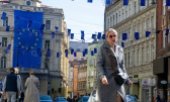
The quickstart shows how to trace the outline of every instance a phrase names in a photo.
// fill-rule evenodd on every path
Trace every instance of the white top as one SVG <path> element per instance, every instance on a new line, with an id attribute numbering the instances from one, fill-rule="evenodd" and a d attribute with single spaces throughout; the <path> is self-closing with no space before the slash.
<path id="1" fill-rule="evenodd" d="M 119 63 L 120 63 L 119 58 L 120 57 L 121 57 L 119 53 L 121 53 L 117 50 L 119 50 L 119 46 L 118 45 L 114 45 L 114 47 L 111 47 L 111 49 L 116 58 L 118 66 L 119 75 L 120 75 L 125 79 L 129 78 L 128 77 L 127 73 L 126 73 L 122 70 L 126 70 L 124 68 L 120 68 Z M 114 50 L 114 48 L 115 48 L 115 49 Z M 124 60 L 124 59 L 123 58 L 123 60 Z"/>

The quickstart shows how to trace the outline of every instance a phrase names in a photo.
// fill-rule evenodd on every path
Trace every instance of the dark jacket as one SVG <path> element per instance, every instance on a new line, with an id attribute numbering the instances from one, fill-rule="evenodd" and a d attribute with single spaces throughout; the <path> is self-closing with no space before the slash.
<path id="1" fill-rule="evenodd" d="M 17 92 L 18 91 L 17 84 L 17 75 L 13 74 L 15 73 L 11 73 L 6 76 L 6 80 L 5 84 L 6 86 L 5 87 L 5 91 L 12 91 Z"/>

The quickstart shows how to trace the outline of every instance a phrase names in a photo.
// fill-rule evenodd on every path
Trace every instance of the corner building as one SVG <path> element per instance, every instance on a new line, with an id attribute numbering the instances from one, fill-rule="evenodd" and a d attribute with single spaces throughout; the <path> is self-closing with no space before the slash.
<path id="1" fill-rule="evenodd" d="M 45 94 L 49 93 L 52 94 L 52 88 L 53 90 L 54 97 L 59 96 L 67 96 L 67 89 L 68 83 L 67 79 L 68 71 L 68 65 L 69 67 L 68 59 L 65 55 L 65 49 L 69 49 L 69 40 L 67 34 L 67 26 L 64 20 L 64 13 L 62 9 L 49 7 L 41 4 L 41 1 L 37 0 L 10 0 L 10 3 L 0 3 L 0 14 L 1 18 L 0 23 L 0 75 L 0 81 L 2 81 L 4 77 L 7 72 L 7 69 L 14 66 L 19 68 L 23 79 L 23 84 L 28 76 L 28 72 L 30 68 L 34 69 L 36 74 L 40 80 L 40 93 Z M 37 12 L 42 14 L 41 20 L 42 18 L 42 24 L 39 29 L 43 29 L 40 36 L 38 32 L 37 34 L 35 25 L 40 22 L 35 21 L 36 16 L 34 17 L 26 18 L 24 14 L 15 19 L 15 13 L 16 11 L 25 13 L 26 15 L 29 13 L 35 15 Z M 38 56 L 38 60 L 32 63 L 32 60 L 28 60 L 29 56 L 25 57 L 21 60 L 19 57 L 19 52 L 17 56 L 15 50 L 16 46 L 16 39 L 22 42 L 18 42 L 18 43 L 24 51 L 30 52 L 30 55 Z M 23 26 L 17 26 L 25 29 L 19 29 L 23 32 L 16 33 L 16 21 L 19 24 L 23 23 Z M 25 38 L 20 37 L 16 38 L 16 34 L 26 34 L 27 37 Z M 39 52 L 33 52 L 33 49 L 37 47 L 37 46 L 41 46 Z M 27 67 L 33 65 L 38 62 L 38 67 Z M 33 42 L 34 40 L 38 42 L 41 38 L 40 44 Z M 30 18 L 30 23 L 21 21 L 29 21 Z M 26 40 L 34 43 L 27 43 Z M 22 63 L 26 60 L 27 58 L 27 63 Z M 60 57 L 55 54 L 59 53 Z M 35 26 L 35 29 L 30 28 Z M 34 33 L 30 33 L 31 30 Z"/>

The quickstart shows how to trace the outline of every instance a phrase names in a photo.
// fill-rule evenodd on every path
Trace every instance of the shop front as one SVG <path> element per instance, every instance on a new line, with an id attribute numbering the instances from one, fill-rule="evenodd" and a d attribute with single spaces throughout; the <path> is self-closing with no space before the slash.
<path id="1" fill-rule="evenodd" d="M 154 73 L 157 77 L 157 85 L 156 83 L 157 89 L 157 95 L 159 94 L 162 100 L 167 101 L 169 102 L 170 100 L 168 92 L 169 93 L 170 93 L 170 89 L 169 91 L 170 85 L 170 57 L 168 56 L 164 57 L 162 57 L 157 59 L 154 61 L 153 70 Z"/>

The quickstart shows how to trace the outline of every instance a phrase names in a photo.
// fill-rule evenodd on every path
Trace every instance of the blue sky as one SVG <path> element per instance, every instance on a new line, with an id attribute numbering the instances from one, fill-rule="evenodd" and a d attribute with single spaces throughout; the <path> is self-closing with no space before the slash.
<path id="1" fill-rule="evenodd" d="M 93 0 L 93 3 L 88 3 L 87 0 L 41 0 L 42 2 L 42 4 L 50 6 L 56 8 L 61 8 L 64 10 L 65 20 L 67 24 L 67 27 L 71 29 L 71 32 L 75 34 L 74 37 L 74 41 L 79 41 L 81 40 L 80 37 L 81 36 L 80 31 L 83 30 L 84 30 L 85 34 L 85 38 L 86 42 L 90 42 L 92 41 L 91 36 L 94 33 L 99 32 L 103 32 L 104 26 L 104 0 Z"/>

